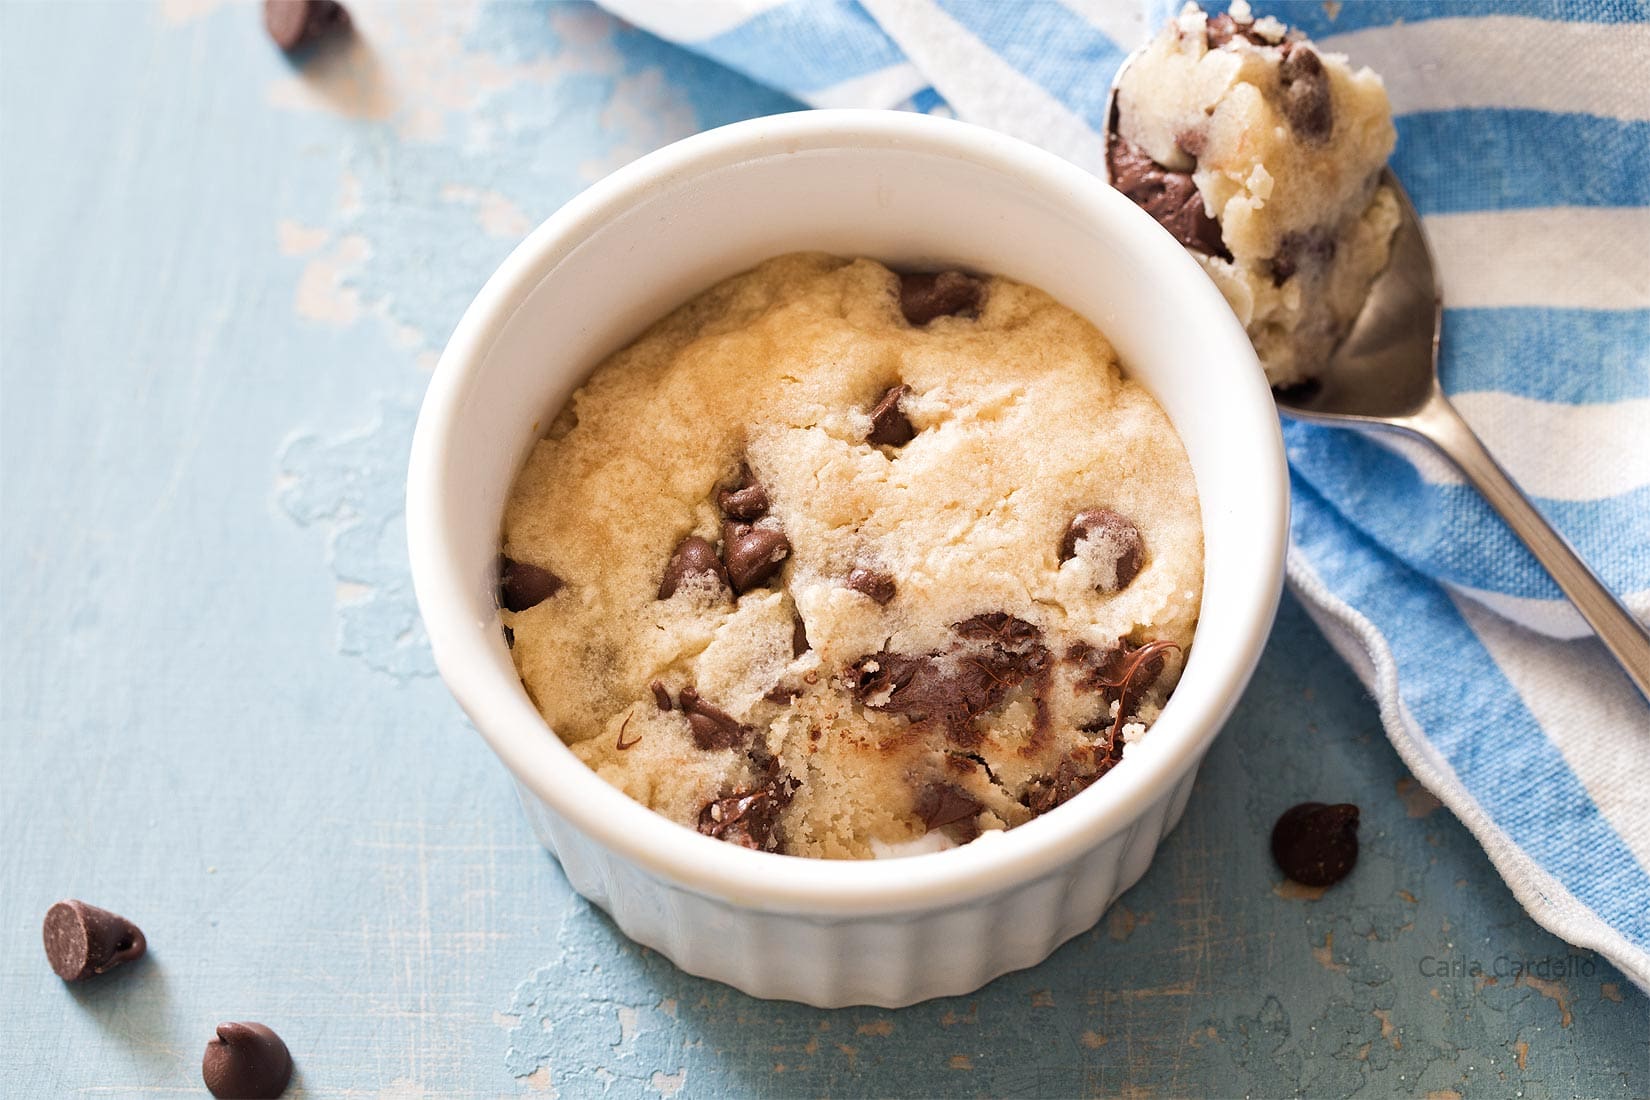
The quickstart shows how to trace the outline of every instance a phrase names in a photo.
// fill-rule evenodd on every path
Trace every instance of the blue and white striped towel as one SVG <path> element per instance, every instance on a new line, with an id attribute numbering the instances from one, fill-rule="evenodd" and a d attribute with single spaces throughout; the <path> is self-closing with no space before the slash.
<path id="1" fill-rule="evenodd" d="M 1343 4 L 1256 0 L 1257 14 L 1274 14 L 1385 76 L 1400 133 L 1393 165 L 1427 222 L 1446 296 L 1443 367 L 1446 389 L 1503 464 L 1641 618 L 1650 619 L 1650 9 L 1640 0 L 1346 0 Z M 1597 950 L 1650 990 L 1650 711 L 1526 550 L 1450 466 L 1419 446 L 1293 423 L 1285 431 L 1295 490 L 1289 578 L 1331 640 L 1377 697 L 1388 734 L 1411 770 L 1469 826 L 1532 916 L 1570 942 Z M 618 15 L 816 106 L 890 107 L 949 113 L 1038 143 L 1091 170 L 1100 168 L 1106 92 L 1117 63 L 1178 8 L 1180 0 L 696 0 L 599 0 Z"/>

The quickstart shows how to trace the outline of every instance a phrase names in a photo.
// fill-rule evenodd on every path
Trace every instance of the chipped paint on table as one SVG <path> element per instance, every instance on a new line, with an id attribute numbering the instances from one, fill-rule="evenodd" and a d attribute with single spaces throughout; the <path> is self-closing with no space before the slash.
<path id="1" fill-rule="evenodd" d="M 1145 878 L 1103 921 L 1040 967 L 1001 979 L 976 995 L 894 1011 L 765 1004 L 689 976 L 622 939 L 533 842 L 505 777 L 435 679 L 406 574 L 401 511 L 404 460 L 418 400 L 443 340 L 478 285 L 520 235 L 591 180 L 647 150 L 701 128 L 792 105 L 578 4 L 357 4 L 360 37 L 293 69 L 263 39 L 254 8 L 208 1 L 0 5 L 0 259 L 4 526 L 0 909 L 0 1094 L 22 1096 L 199 1094 L 199 1053 L 220 1019 L 263 1019 L 284 1034 L 300 1066 L 294 1096 L 1191 1095 L 1646 1096 L 1646 999 L 1601 959 L 1568 948 L 1527 919 L 1464 830 L 1401 770 L 1362 691 L 1289 601 L 1253 686 L 1206 764 L 1186 818 Z M 1321 893 L 1280 885 L 1263 840 L 1278 810 L 1305 797 L 1362 804 L 1364 855 L 1351 881 Z M 52 976 L 37 945 L 40 914 L 60 896 L 80 896 L 132 916 L 148 933 L 152 955 L 123 974 L 71 989 Z"/>

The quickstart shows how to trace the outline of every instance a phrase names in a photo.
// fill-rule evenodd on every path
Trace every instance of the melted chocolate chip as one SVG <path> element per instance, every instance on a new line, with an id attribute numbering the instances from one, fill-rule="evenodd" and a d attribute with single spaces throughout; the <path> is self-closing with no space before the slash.
<path id="1" fill-rule="evenodd" d="M 788 540 L 783 532 L 774 528 L 739 524 L 726 524 L 724 528 L 724 546 L 723 553 L 726 563 L 726 572 L 735 592 L 741 594 L 767 581 L 779 571 L 791 548 Z"/>
<path id="2" fill-rule="evenodd" d="M 871 428 L 867 435 L 867 443 L 898 447 L 907 444 L 915 435 L 915 429 L 900 407 L 901 399 L 912 391 L 905 385 L 897 385 L 887 388 L 870 410 Z"/>
<path id="3" fill-rule="evenodd" d="M 799 784 L 796 780 L 775 775 L 759 786 L 737 790 L 732 795 L 711 801 L 701 811 L 697 825 L 698 831 L 708 836 L 758 851 L 781 852 L 784 846 L 778 829 L 780 813 L 789 803 Z"/>
<path id="4" fill-rule="evenodd" d="M 678 544 L 666 566 L 658 592 L 659 600 L 670 599 L 684 582 L 703 575 L 714 576 L 725 588 L 729 583 L 729 573 L 709 541 L 697 535 L 689 535 Z"/>
<path id="5" fill-rule="evenodd" d="M 1144 209 L 1186 247 L 1228 260 L 1232 256 L 1223 243 L 1219 223 L 1207 213 L 1190 173 L 1170 170 L 1156 163 L 1142 150 L 1113 132 L 1108 139 L 1108 163 L 1112 186 Z"/>
<path id="6" fill-rule="evenodd" d="M 770 504 L 766 491 L 755 479 L 748 466 L 741 465 L 736 483 L 732 487 L 719 489 L 717 493 L 717 504 L 722 513 L 729 518 L 748 522 L 758 519 L 768 511 Z"/>
<path id="7" fill-rule="evenodd" d="M 140 928 L 122 916 L 71 898 L 52 905 L 43 919 L 42 935 L 45 952 L 52 969 L 66 982 L 78 982 L 102 974 L 123 964 L 140 958 L 146 953 L 146 939 Z"/>
<path id="8" fill-rule="evenodd" d="M 1003 612 L 992 612 L 975 616 L 953 625 L 953 629 L 965 639 L 994 642 L 1004 646 L 1023 647 L 1041 637 L 1041 630 L 1034 625 Z"/>
<path id="9" fill-rule="evenodd" d="M 347 10 L 335 0 L 265 0 L 263 14 L 265 28 L 270 37 L 283 51 L 290 52 L 332 33 L 340 33 L 349 30 L 350 20 Z"/>
<path id="10" fill-rule="evenodd" d="M 921 818 L 929 831 L 962 822 L 972 823 L 983 808 L 982 803 L 960 787 L 948 782 L 936 780 L 928 782 L 918 793 L 914 807 L 917 816 Z"/>
<path id="11" fill-rule="evenodd" d="M 1292 232 L 1283 236 L 1277 252 L 1269 262 L 1275 286 L 1280 286 L 1303 267 L 1322 269 L 1327 267 L 1334 259 L 1337 251 L 1337 243 L 1331 231 L 1323 228 Z"/>
<path id="12" fill-rule="evenodd" d="M 701 750 L 708 751 L 731 749 L 748 743 L 754 731 L 742 725 L 729 714 L 702 699 L 695 688 L 688 686 L 681 689 L 678 695 L 678 703 L 687 718 L 695 745 Z"/>
<path id="13" fill-rule="evenodd" d="M 248 1022 L 220 1024 L 216 1030 L 216 1037 L 207 1044 L 202 1064 L 202 1075 L 208 1090 L 220 1100 L 266 1100 L 280 1096 L 290 1081 L 293 1065 L 288 1048 L 276 1033 L 265 1025 Z"/>
<path id="14" fill-rule="evenodd" d="M 810 647 L 805 624 L 802 618 L 793 612 L 793 628 L 792 637 L 793 659 L 801 656 L 808 651 Z"/>
<path id="15" fill-rule="evenodd" d="M 1136 697 L 1148 690 L 1162 672 L 1167 650 L 1175 647 L 1171 643 L 1154 641 L 1141 647 L 1122 639 L 1102 651 L 1079 641 L 1068 650 L 1066 658 L 1086 668 L 1073 685 L 1079 691 L 1100 693 L 1107 703 L 1121 699 L 1125 690 Z"/>
<path id="16" fill-rule="evenodd" d="M 1290 879 L 1309 887 L 1326 887 L 1342 880 L 1355 866 L 1359 849 L 1357 834 L 1360 812 L 1354 804 L 1329 805 L 1309 802 L 1294 806 L 1280 816 L 1271 834 L 1271 851 L 1276 863 Z"/>
<path id="17" fill-rule="evenodd" d="M 673 708 L 673 703 L 667 686 L 660 680 L 654 680 L 650 685 L 650 689 L 654 697 L 658 709 L 663 712 L 670 712 Z"/>
<path id="18" fill-rule="evenodd" d="M 1268 41 L 1256 32 L 1252 22 L 1239 23 L 1225 12 L 1206 20 L 1206 36 L 1209 49 L 1217 49 L 1225 45 L 1235 37 L 1241 38 L 1257 45 L 1269 45 Z"/>
<path id="19" fill-rule="evenodd" d="M 1285 43 L 1283 59 L 1279 68 L 1282 96 L 1282 112 L 1296 135 L 1304 141 L 1316 144 L 1328 141 L 1333 129 L 1333 115 L 1329 78 L 1316 52 L 1304 43 Z"/>
<path id="20" fill-rule="evenodd" d="M 899 294 L 901 311 L 908 323 L 914 326 L 922 326 L 941 316 L 953 315 L 976 317 L 986 289 L 986 281 L 955 270 L 935 273 L 902 274 L 899 278 Z"/>
<path id="21" fill-rule="evenodd" d="M 1138 528 L 1130 519 L 1110 509 L 1097 508 L 1079 510 L 1071 520 L 1061 542 L 1060 561 L 1066 561 L 1079 554 L 1079 543 L 1090 543 L 1091 550 L 1085 554 L 1095 569 L 1097 590 L 1106 593 L 1122 591 L 1136 578 L 1144 563 L 1143 538 Z M 1115 564 L 1109 572 L 1106 567 L 1108 560 Z"/>
<path id="22" fill-rule="evenodd" d="M 846 579 L 846 587 L 865 595 L 879 605 L 885 605 L 892 600 L 897 591 L 894 578 L 887 573 L 860 567 L 852 569 Z"/>
<path id="23" fill-rule="evenodd" d="M 1012 689 L 1046 669 L 1049 655 L 1036 626 L 1000 613 L 979 616 L 954 626 L 961 639 L 945 651 L 917 654 L 882 652 L 862 658 L 847 668 L 853 693 L 866 708 L 903 715 L 912 725 L 941 725 L 952 741 L 967 748 L 981 739 L 974 719 L 1000 702 Z"/>
<path id="24" fill-rule="evenodd" d="M 1117 702 L 1117 713 L 1110 723 L 1110 739 L 1120 755 L 1121 749 L 1121 730 L 1126 721 L 1136 710 L 1141 699 L 1162 673 L 1168 651 L 1180 648 L 1174 643 L 1162 640 L 1153 640 L 1137 646 L 1122 640 L 1101 653 L 1084 643 L 1078 643 L 1068 651 L 1067 658 L 1088 666 L 1088 671 L 1079 677 L 1074 686 L 1076 690 L 1098 692 L 1107 703 Z M 1103 715 L 1097 722 L 1084 728 L 1092 732 L 1107 727 L 1106 719 Z"/>
<path id="25" fill-rule="evenodd" d="M 504 556 L 501 560 L 500 579 L 500 601 L 503 607 L 512 612 L 524 611 L 556 595 L 564 586 L 564 582 L 551 571 L 529 563 L 515 561 Z"/>
<path id="26" fill-rule="evenodd" d="M 1041 815 L 1069 801 L 1088 788 L 1115 765 L 1121 757 L 1120 747 L 1115 753 L 1110 745 L 1098 746 L 1083 745 L 1073 749 L 1057 766 L 1054 772 L 1033 782 L 1023 802 L 1034 815 Z"/>
<path id="27" fill-rule="evenodd" d="M 947 713 L 954 705 L 948 683 L 935 664 L 940 654 L 904 654 L 882 651 L 852 663 L 848 668 L 853 694 L 868 708 L 902 714 L 914 724 L 927 723 Z"/>

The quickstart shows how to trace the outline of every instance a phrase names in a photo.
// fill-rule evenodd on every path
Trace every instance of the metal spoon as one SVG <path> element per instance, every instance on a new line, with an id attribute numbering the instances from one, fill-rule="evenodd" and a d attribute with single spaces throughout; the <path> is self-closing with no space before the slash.
<path id="1" fill-rule="evenodd" d="M 1386 168 L 1382 178 L 1398 197 L 1401 216 L 1388 266 L 1377 279 L 1351 331 L 1313 384 L 1273 392 L 1281 414 L 1315 423 L 1408 434 L 1431 443 L 1461 470 L 1541 563 L 1643 694 L 1650 701 L 1650 633 L 1595 575 L 1566 540 L 1541 515 L 1490 454 L 1443 393 L 1436 370 L 1442 298 L 1421 220 L 1394 174 Z M 1114 78 L 1107 116 L 1115 132 L 1117 85 L 1138 51 L 1123 62 Z"/>

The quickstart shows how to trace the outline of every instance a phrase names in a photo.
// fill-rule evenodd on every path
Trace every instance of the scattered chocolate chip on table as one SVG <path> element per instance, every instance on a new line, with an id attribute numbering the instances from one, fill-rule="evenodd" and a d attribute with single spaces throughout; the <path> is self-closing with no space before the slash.
<path id="1" fill-rule="evenodd" d="M 140 958 L 146 953 L 146 939 L 141 929 L 121 915 L 71 899 L 58 902 L 48 910 L 43 922 L 42 933 L 45 952 L 54 971 L 66 982 L 80 982 Z"/>
<path id="2" fill-rule="evenodd" d="M 331 34 L 345 32 L 350 28 L 351 22 L 347 10 L 335 0 L 265 0 L 263 14 L 265 27 L 272 40 L 284 51 L 289 53 Z"/>
<path id="3" fill-rule="evenodd" d="M 209 1091 L 219 1100 L 270 1100 L 284 1093 L 291 1077 L 293 1064 L 287 1045 L 275 1032 L 263 1024 L 250 1022 L 232 1022 L 218 1025 L 215 1038 L 208 1042 L 202 1061 L 202 1076 Z"/>
<path id="4" fill-rule="evenodd" d="M 1271 838 L 1271 850 L 1276 863 L 1290 879 L 1308 887 L 1326 887 L 1339 882 L 1351 872 L 1357 860 L 1359 848 L 1357 834 L 1359 811 L 1356 805 L 1308 802 L 1296 805 L 1283 813 L 1275 824 Z"/>

